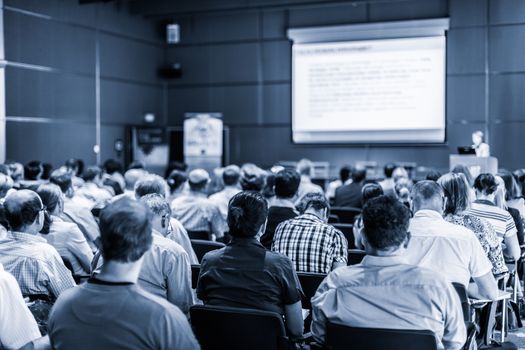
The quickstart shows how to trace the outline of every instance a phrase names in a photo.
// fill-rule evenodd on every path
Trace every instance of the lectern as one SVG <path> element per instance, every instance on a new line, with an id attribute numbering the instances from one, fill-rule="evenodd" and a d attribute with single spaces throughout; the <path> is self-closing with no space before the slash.
<path id="1" fill-rule="evenodd" d="M 498 162 L 497 158 L 493 157 L 478 157 L 474 155 L 459 155 L 453 154 L 449 156 L 450 170 L 452 170 L 455 166 L 460 164 L 464 165 L 468 167 L 473 177 L 477 177 L 481 173 L 487 173 L 496 174 L 498 171 Z"/>

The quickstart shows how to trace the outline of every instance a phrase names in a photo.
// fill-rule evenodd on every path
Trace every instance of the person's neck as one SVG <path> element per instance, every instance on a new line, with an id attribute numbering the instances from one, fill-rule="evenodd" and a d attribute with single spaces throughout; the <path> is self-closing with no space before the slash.
<path id="1" fill-rule="evenodd" d="M 104 264 L 100 273 L 96 275 L 96 278 L 102 281 L 111 282 L 122 282 L 137 283 L 138 277 L 140 273 L 142 262 L 142 258 L 134 262 L 121 262 L 109 260 L 104 262 Z"/>
<path id="2" fill-rule="evenodd" d="M 323 214 L 322 212 L 317 211 L 313 209 L 307 209 L 304 213 L 304 214 L 308 214 L 313 215 L 320 219 L 320 220 L 324 221 Z"/>
<path id="3" fill-rule="evenodd" d="M 207 195 L 205 191 L 199 190 L 190 190 L 190 192 L 193 196 L 206 197 Z"/>
<path id="4" fill-rule="evenodd" d="M 296 209 L 293 201 L 292 198 L 286 198 L 278 197 L 276 196 L 272 201 L 272 206 L 281 207 L 288 207 Z"/>
<path id="5" fill-rule="evenodd" d="M 402 246 L 398 246 L 398 247 L 385 250 L 381 250 L 373 248 L 369 246 L 366 246 L 365 249 L 367 255 L 369 255 L 379 257 L 389 257 L 400 256 L 404 254 L 404 250 L 405 250 Z"/>
<path id="6" fill-rule="evenodd" d="M 443 213 L 442 209 L 434 206 L 428 205 L 430 206 L 422 206 L 415 209 L 417 210 L 413 211 L 416 213 L 420 211 L 431 211 L 435 212 L 440 215 L 441 215 L 442 217 Z"/>
<path id="7" fill-rule="evenodd" d="M 479 193 L 476 194 L 476 199 L 478 200 L 482 200 L 489 201 L 493 203 L 494 203 L 495 197 L 496 196 L 490 195 L 486 195 Z"/>

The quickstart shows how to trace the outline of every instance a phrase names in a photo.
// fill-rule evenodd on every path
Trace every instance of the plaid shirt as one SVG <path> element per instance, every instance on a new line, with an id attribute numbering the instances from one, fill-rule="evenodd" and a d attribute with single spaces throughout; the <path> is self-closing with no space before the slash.
<path id="1" fill-rule="evenodd" d="M 286 221 L 282 223 L 277 227 L 271 249 L 281 253 L 289 257 L 294 264 L 296 271 L 303 272 L 326 273 L 330 272 L 333 262 L 347 262 L 348 246 L 347 240 L 341 232 L 332 226 L 324 223 L 323 221 L 313 214 L 304 214 Z"/>
<path id="2" fill-rule="evenodd" d="M 31 234 L 9 231 L 7 235 L 0 240 L 0 262 L 6 271 L 12 274 L 18 282 L 23 295 L 45 294 L 57 298 L 62 291 L 75 286 L 75 283 L 70 272 L 64 265 L 61 258 L 55 248 L 46 243 L 45 239 Z"/>

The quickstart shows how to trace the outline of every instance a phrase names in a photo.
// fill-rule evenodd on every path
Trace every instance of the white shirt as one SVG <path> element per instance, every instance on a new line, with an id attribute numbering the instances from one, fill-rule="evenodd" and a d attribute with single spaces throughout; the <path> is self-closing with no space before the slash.
<path id="1" fill-rule="evenodd" d="M 405 257 L 409 264 L 425 267 L 443 274 L 452 282 L 458 282 L 468 287 L 470 278 L 480 277 L 492 271 L 492 265 L 486 256 L 478 239 L 472 231 L 464 227 L 452 224 L 444 220 L 438 212 L 431 210 L 419 210 L 410 221 L 409 231 L 412 237 L 409 243 Z"/>
<path id="2" fill-rule="evenodd" d="M 228 209 L 228 205 L 231 198 L 241 191 L 240 189 L 234 186 L 226 186 L 223 190 L 214 194 L 209 197 L 209 200 L 217 205 L 221 214 L 226 221 L 227 219 Z"/>
<path id="3" fill-rule="evenodd" d="M 319 186 L 311 182 L 311 179 L 305 175 L 301 176 L 301 180 L 297 193 L 297 199 L 295 203 L 297 204 L 301 201 L 303 197 L 309 193 L 317 193 L 324 194 L 324 193 L 323 189 Z"/>
<path id="4" fill-rule="evenodd" d="M 329 183 L 328 187 L 326 191 L 326 197 L 330 199 L 330 198 L 334 198 L 335 196 L 336 189 L 344 185 L 345 185 L 352 183 L 352 179 L 349 179 L 344 182 L 344 184 L 343 183 L 340 179 L 338 179 Z"/>
<path id="5" fill-rule="evenodd" d="M 0 299 L 2 302 L 0 309 L 0 348 L 17 349 L 28 343 L 41 337 L 37 324 L 33 316 L 25 304 L 19 287 L 14 277 L 9 273 L 4 270 L 0 263 Z"/>

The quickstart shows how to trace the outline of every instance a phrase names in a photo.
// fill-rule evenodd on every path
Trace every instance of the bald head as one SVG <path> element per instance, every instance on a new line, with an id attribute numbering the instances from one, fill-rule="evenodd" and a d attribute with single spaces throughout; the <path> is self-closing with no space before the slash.
<path id="1" fill-rule="evenodd" d="M 125 180 L 126 188 L 128 190 L 134 190 L 135 186 L 136 183 L 143 177 L 147 175 L 147 172 L 143 169 L 138 168 L 134 168 L 127 171 L 126 172 L 124 176 Z"/>
<path id="2" fill-rule="evenodd" d="M 7 196 L 4 205 L 6 218 L 12 230 L 36 234 L 38 232 L 42 229 L 43 221 L 43 204 L 38 194 L 30 190 L 20 190 Z"/>
<path id="3" fill-rule="evenodd" d="M 421 181 L 415 184 L 412 189 L 411 195 L 413 203 L 413 211 L 416 212 L 423 209 L 432 210 L 442 213 L 443 209 L 443 199 L 444 195 L 442 187 L 434 181 L 424 180 L 426 181 Z"/>

